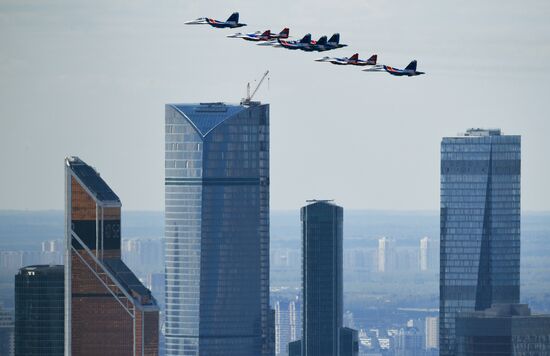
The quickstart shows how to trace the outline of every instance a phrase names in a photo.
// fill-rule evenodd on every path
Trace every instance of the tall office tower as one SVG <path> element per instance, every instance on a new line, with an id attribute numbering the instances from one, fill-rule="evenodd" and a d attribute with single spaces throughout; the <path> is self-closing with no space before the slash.
<path id="1" fill-rule="evenodd" d="M 70 157 L 65 160 L 66 214 L 65 312 L 65 355 L 79 356 L 96 355 L 158 355 L 158 335 L 159 309 L 149 290 L 145 288 L 132 272 L 121 260 L 121 244 L 120 227 L 121 201 L 95 170 L 77 157 Z"/>
<path id="2" fill-rule="evenodd" d="M 15 277 L 15 356 L 64 356 L 64 271 L 63 266 L 36 265 L 21 268 L 19 272 Z"/>
<path id="3" fill-rule="evenodd" d="M 0 355 L 14 356 L 14 320 L 12 313 L 2 308 L 2 304 L 0 304 Z"/>
<path id="4" fill-rule="evenodd" d="M 535 356 L 550 355 L 550 315 L 532 315 L 528 306 L 523 304 L 495 304 L 490 308 L 483 311 L 461 312 L 456 319 L 457 356 L 483 356 L 487 355 L 498 356 Z"/>
<path id="5" fill-rule="evenodd" d="M 267 355 L 271 349 L 268 332 L 269 306 L 269 105 L 228 105 L 221 103 L 203 104 L 166 104 L 165 201 L 166 325 L 166 355 L 249 356 Z"/>
<path id="6" fill-rule="evenodd" d="M 377 267 L 378 272 L 388 272 L 392 271 L 395 267 L 396 263 L 395 241 L 386 237 L 383 237 L 378 240 L 378 269 Z"/>
<path id="7" fill-rule="evenodd" d="M 439 317 L 425 317 L 425 350 L 435 349 L 439 349 Z"/>
<path id="8" fill-rule="evenodd" d="M 302 356 L 339 356 L 339 336 L 343 323 L 343 208 L 325 200 L 315 200 L 301 209 L 302 241 L 303 265 L 302 263 L 303 323 Z"/>
<path id="9" fill-rule="evenodd" d="M 441 146 L 440 273 L 440 354 L 444 356 L 455 355 L 454 321 L 457 312 L 464 311 L 484 310 L 494 303 L 518 303 L 520 295 L 520 151 L 520 136 L 501 135 L 500 130 L 469 129 L 463 136 L 443 138 Z"/>

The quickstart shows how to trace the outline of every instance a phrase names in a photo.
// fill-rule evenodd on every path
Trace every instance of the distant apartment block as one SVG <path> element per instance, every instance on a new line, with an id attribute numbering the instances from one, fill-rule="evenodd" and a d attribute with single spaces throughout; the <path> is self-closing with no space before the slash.
<path id="1" fill-rule="evenodd" d="M 381 237 L 378 241 L 378 251 L 377 255 L 378 259 L 378 266 L 377 268 L 378 272 L 389 272 L 395 270 L 397 262 L 397 257 L 395 247 L 395 240 L 385 237 Z"/>
<path id="2" fill-rule="evenodd" d="M 435 349 L 439 349 L 439 317 L 425 317 L 425 350 Z"/>

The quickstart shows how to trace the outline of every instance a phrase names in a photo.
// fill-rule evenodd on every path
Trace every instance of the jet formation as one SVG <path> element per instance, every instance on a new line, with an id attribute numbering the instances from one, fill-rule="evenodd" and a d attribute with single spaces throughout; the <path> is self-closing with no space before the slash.
<path id="1" fill-rule="evenodd" d="M 299 40 L 289 40 L 290 34 L 289 28 L 284 28 L 280 33 L 273 33 L 269 30 L 262 31 L 258 31 L 251 33 L 237 33 L 226 36 L 229 38 L 239 38 L 246 41 L 255 42 L 261 46 L 266 46 L 291 50 L 299 50 L 307 52 L 322 52 L 339 49 L 348 46 L 340 43 L 340 33 L 335 33 L 327 40 L 327 36 L 323 36 L 316 40 L 312 40 L 312 35 L 308 33 Z M 425 74 L 425 72 L 417 71 L 417 61 L 413 60 L 408 66 L 403 69 L 399 69 L 391 66 L 377 64 L 377 53 L 366 60 L 360 59 L 358 52 L 350 57 L 329 57 L 327 56 L 314 60 L 318 62 L 326 62 L 336 65 L 369 66 L 362 71 L 369 72 L 386 72 L 394 76 L 405 76 L 410 77 Z M 239 21 L 239 13 L 235 12 L 225 21 L 221 21 L 205 17 L 200 18 L 184 23 L 191 25 L 209 25 L 215 28 L 235 28 L 247 26 Z"/>

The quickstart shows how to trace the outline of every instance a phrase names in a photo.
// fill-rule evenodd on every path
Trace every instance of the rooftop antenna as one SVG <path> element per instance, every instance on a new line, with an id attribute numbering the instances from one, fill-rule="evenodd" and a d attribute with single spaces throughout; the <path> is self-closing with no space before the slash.
<path id="1" fill-rule="evenodd" d="M 263 75 L 258 84 L 252 93 L 251 95 L 250 90 L 250 83 L 247 83 L 247 96 L 241 100 L 241 105 L 246 105 L 248 106 L 259 103 L 257 102 L 253 102 L 252 100 L 254 96 L 255 95 L 265 79 L 269 73 L 269 70 L 266 70 L 266 71 Z"/>

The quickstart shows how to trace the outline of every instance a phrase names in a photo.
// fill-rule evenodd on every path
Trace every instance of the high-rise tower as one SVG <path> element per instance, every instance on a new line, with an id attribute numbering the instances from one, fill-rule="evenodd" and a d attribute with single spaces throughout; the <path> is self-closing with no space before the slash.
<path id="1" fill-rule="evenodd" d="M 167 355 L 249 356 L 268 355 L 271 351 L 269 329 L 269 105 L 228 105 L 221 103 L 166 105 L 165 128 L 165 250 L 166 272 L 166 320 L 165 327 Z"/>
<path id="2" fill-rule="evenodd" d="M 340 330 L 343 324 L 343 208 L 328 201 L 321 200 L 312 202 L 301 209 L 302 235 L 302 254 L 303 323 L 302 356 L 336 356 L 340 354 Z"/>
<path id="3" fill-rule="evenodd" d="M 15 356 L 64 356 L 64 350 L 64 273 L 63 266 L 34 265 L 22 268 L 15 277 Z"/>
<path id="4" fill-rule="evenodd" d="M 70 356 L 125 355 L 158 356 L 158 327 L 159 309 L 153 297 L 121 259 L 121 248 L 120 223 L 121 203 L 118 197 L 110 188 L 95 170 L 77 157 L 70 157 L 65 160 L 66 210 L 65 308 L 65 355 Z"/>
<path id="5" fill-rule="evenodd" d="M 520 295 L 520 192 L 521 136 L 502 135 L 500 130 L 469 129 L 463 136 L 442 138 L 441 149 L 440 268 L 440 355 L 445 356 L 455 355 L 455 317 L 459 311 L 481 311 L 496 303 L 518 303 Z"/>

